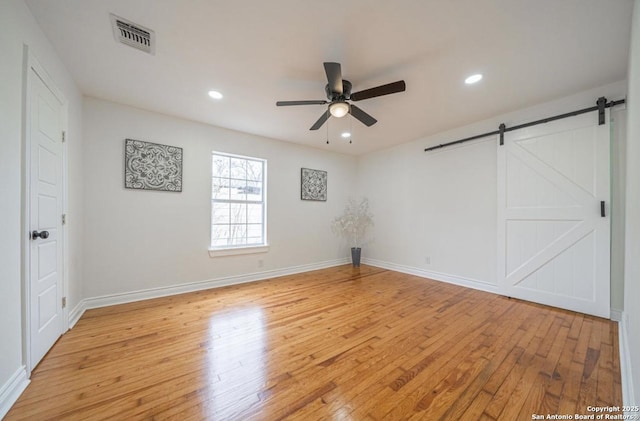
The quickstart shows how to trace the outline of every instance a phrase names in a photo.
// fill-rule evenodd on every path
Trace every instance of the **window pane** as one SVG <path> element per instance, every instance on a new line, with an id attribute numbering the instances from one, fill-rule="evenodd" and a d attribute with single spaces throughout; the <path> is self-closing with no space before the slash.
<path id="1" fill-rule="evenodd" d="M 246 237 L 246 225 L 242 224 L 231 224 L 230 227 L 230 240 L 232 244 L 244 244 Z"/>
<path id="2" fill-rule="evenodd" d="M 249 160 L 247 167 L 247 179 L 253 181 L 262 181 L 263 164 L 262 162 L 254 161 Z"/>
<path id="3" fill-rule="evenodd" d="M 212 228 L 212 237 L 215 239 L 223 240 L 224 238 L 225 242 L 229 237 L 229 225 L 213 225 Z"/>
<path id="4" fill-rule="evenodd" d="M 263 211 L 263 204 L 247 204 L 247 223 L 262 223 Z"/>
<path id="5" fill-rule="evenodd" d="M 230 166 L 230 158 L 225 156 L 217 155 L 213 155 L 212 176 L 217 177 L 224 177 L 228 178 L 230 174 L 229 170 Z"/>
<path id="6" fill-rule="evenodd" d="M 237 180 L 231 179 L 231 185 L 230 200 L 246 200 L 246 181 L 242 180 Z"/>
<path id="7" fill-rule="evenodd" d="M 233 224 L 243 224 L 247 222 L 247 204 L 238 204 L 234 203 L 230 205 L 230 218 L 231 218 L 230 222 Z"/>
<path id="8" fill-rule="evenodd" d="M 261 237 L 258 237 L 254 238 L 248 237 L 247 240 L 246 244 L 249 245 L 259 245 L 263 244 L 263 241 Z"/>
<path id="9" fill-rule="evenodd" d="M 212 198 L 220 200 L 228 200 L 230 192 L 229 185 L 229 180 L 223 178 L 213 177 L 212 182 Z"/>
<path id="10" fill-rule="evenodd" d="M 230 205 L 227 203 L 214 202 L 212 205 L 212 224 L 226 224 L 230 223 Z"/>
<path id="11" fill-rule="evenodd" d="M 256 238 L 261 239 L 262 237 L 262 224 L 248 224 L 247 227 L 247 236 L 254 239 Z"/>
<path id="12" fill-rule="evenodd" d="M 221 247 L 228 246 L 229 244 L 228 240 L 226 238 L 220 239 L 212 238 L 212 247 Z"/>
<path id="13" fill-rule="evenodd" d="M 246 180 L 247 176 L 246 175 L 246 166 L 247 160 L 243 159 L 231 158 L 230 163 L 231 163 L 230 174 L 231 179 L 237 179 Z"/>
<path id="14" fill-rule="evenodd" d="M 246 200 L 251 201 L 262 201 L 262 182 L 247 181 L 247 185 L 245 190 L 247 194 Z"/>

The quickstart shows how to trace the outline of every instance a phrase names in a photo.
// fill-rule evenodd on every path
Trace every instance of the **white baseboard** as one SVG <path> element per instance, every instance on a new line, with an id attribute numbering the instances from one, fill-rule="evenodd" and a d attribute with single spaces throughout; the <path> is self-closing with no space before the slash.
<path id="1" fill-rule="evenodd" d="M 622 320 L 622 310 L 611 308 L 610 311 L 610 320 L 618 322 L 621 322 Z"/>
<path id="2" fill-rule="evenodd" d="M 498 290 L 496 285 L 482 281 L 434 271 L 430 271 L 410 266 L 401 265 L 389 262 L 368 258 L 363 258 L 363 263 L 369 265 L 382 268 L 426 278 L 466 287 L 474 289 L 497 294 Z"/>
<path id="3" fill-rule="evenodd" d="M 619 344 L 620 354 L 621 387 L 622 388 L 623 404 L 625 406 L 634 406 L 640 404 L 640 402 L 635 402 L 634 385 L 632 376 L 631 355 L 629 347 L 627 326 L 628 326 L 626 315 L 622 312 L 618 327 Z M 629 415 L 637 415 L 637 413 L 629 413 Z"/>
<path id="4" fill-rule="evenodd" d="M 68 329 L 72 329 L 87 309 L 85 300 L 81 300 L 71 311 L 69 314 L 68 327 Z"/>
<path id="5" fill-rule="evenodd" d="M 70 316 L 70 325 L 73 320 L 77 321 L 81 317 L 85 310 L 126 303 L 197 291 L 257 281 L 277 277 L 289 275 L 337 266 L 349 263 L 351 261 L 347 258 L 333 260 L 284 268 L 247 274 L 224 277 L 203 281 L 188 283 L 177 285 L 123 293 L 114 294 L 84 299 L 75 307 Z"/>
<path id="6" fill-rule="evenodd" d="M 22 366 L 17 370 L 5 384 L 0 387 L 0 419 L 2 419 L 9 411 L 13 405 L 18 399 L 30 382 L 26 371 L 26 367 Z"/>

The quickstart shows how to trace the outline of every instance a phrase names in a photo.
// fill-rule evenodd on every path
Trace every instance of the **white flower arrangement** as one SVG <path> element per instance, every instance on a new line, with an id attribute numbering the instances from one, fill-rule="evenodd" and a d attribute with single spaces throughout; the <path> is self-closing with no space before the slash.
<path id="1" fill-rule="evenodd" d="M 332 224 L 332 229 L 336 234 L 344 237 L 351 242 L 352 246 L 356 248 L 360 247 L 368 228 L 374 226 L 373 215 L 369 209 L 369 203 L 367 198 L 363 198 L 359 204 L 352 198 L 350 198 L 342 215 L 333 219 Z"/>

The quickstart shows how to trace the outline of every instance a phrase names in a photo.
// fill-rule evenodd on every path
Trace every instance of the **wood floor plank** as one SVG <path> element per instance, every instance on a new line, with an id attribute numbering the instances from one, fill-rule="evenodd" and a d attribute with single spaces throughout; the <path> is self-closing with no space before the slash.
<path id="1" fill-rule="evenodd" d="M 487 361 L 483 368 L 477 374 L 474 378 L 469 380 L 465 386 L 465 390 L 458 393 L 449 394 L 451 399 L 441 398 L 447 401 L 446 405 L 446 411 L 439 416 L 440 419 L 463 419 L 464 414 L 467 414 L 467 408 L 476 400 L 478 395 L 483 393 L 482 389 L 490 377 L 502 363 L 509 353 L 511 348 L 510 344 L 517 343 L 524 332 L 516 328 L 522 321 L 523 313 L 517 311 L 517 306 L 514 304 L 501 318 L 505 318 L 506 322 L 496 323 L 493 330 L 489 331 L 483 342 L 485 348 L 481 358 Z M 437 415 L 430 413 L 425 413 L 430 417 L 435 419 Z M 482 407 L 480 414 L 488 402 L 488 399 Z"/>
<path id="2" fill-rule="evenodd" d="M 530 420 L 533 413 L 586 413 L 586 405 L 622 405 L 617 325 L 611 321 L 368 266 L 341 266 L 245 284 L 108 307 L 87 311 L 73 329 L 62 336 L 32 374 L 32 382 L 6 416 L 6 420 L 324 420 Z"/>

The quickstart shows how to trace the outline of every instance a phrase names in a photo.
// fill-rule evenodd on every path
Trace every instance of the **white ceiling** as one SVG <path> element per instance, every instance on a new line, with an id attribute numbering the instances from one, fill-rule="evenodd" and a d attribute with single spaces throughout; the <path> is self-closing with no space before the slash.
<path id="1" fill-rule="evenodd" d="M 402 143 L 479 120 L 626 78 L 632 5 L 632 0 L 337 0 L 310 1 L 294 0 L 25 0 L 84 94 L 188 119 L 263 136 L 356 155 Z M 402 79 L 406 80 L 407 92 L 357 102 L 360 107 L 378 119 L 378 124 L 368 128 L 352 118 L 329 119 L 330 146 L 325 144 L 328 130 L 308 131 L 324 110 L 324 106 L 275 107 L 276 100 L 324 99 L 325 75 L 322 62 L 335 61 L 342 63 L 343 78 L 353 82 L 353 92 Z M 115 42 L 108 13 L 115 14 L 156 31 L 157 47 L 153 56 Z M 464 77 L 477 72 L 485 74 L 482 83 L 466 87 Z M 354 137 L 351 146 L 338 135 L 351 124 Z M 226 97 L 219 102 L 208 98 L 207 90 L 220 90 Z"/>

